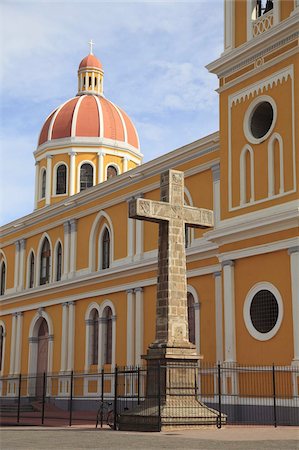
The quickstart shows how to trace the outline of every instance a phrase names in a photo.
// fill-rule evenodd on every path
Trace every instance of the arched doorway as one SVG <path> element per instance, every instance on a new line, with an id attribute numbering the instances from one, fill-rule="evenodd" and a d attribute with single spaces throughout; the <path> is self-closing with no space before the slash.
<path id="1" fill-rule="evenodd" d="M 37 373 L 36 392 L 36 396 L 42 396 L 43 392 L 43 373 L 47 373 L 48 367 L 48 350 L 49 332 L 48 325 L 45 319 L 42 318 L 39 325 L 38 332 L 37 358 L 36 375 Z"/>

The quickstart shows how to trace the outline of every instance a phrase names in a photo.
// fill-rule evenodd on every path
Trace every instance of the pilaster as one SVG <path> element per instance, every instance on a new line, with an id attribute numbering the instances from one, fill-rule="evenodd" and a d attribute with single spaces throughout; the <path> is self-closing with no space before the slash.
<path id="1" fill-rule="evenodd" d="M 40 166 L 38 161 L 36 161 L 35 164 L 35 193 L 34 208 L 37 209 L 38 202 L 39 198 L 39 176 Z"/>
<path id="2" fill-rule="evenodd" d="M 143 297 L 143 288 L 139 287 L 134 290 L 135 296 L 135 365 L 141 365 L 141 356 L 143 353 Z"/>
<path id="3" fill-rule="evenodd" d="M 126 290 L 127 294 L 127 351 L 126 366 L 130 366 L 134 365 L 134 327 L 135 323 L 134 318 L 134 293 L 133 289 Z"/>
<path id="4" fill-rule="evenodd" d="M 215 164 L 217 165 L 212 166 L 213 182 L 213 200 L 214 220 L 214 227 L 216 227 L 219 222 L 220 218 L 220 210 L 221 206 L 220 197 L 220 164 Z"/>
<path id="5" fill-rule="evenodd" d="M 75 325 L 75 301 L 74 303 L 73 301 L 68 303 L 69 312 L 68 319 L 68 345 L 67 366 L 67 370 L 69 371 L 73 370 L 74 366 L 74 347 Z"/>
<path id="6" fill-rule="evenodd" d="M 102 152 L 98 152 L 98 183 L 100 183 L 104 181 L 104 159 L 105 153 L 101 151 Z"/>
<path id="7" fill-rule="evenodd" d="M 20 241 L 16 241 L 15 244 L 15 254 L 14 273 L 14 290 L 16 291 L 18 290 L 19 280 L 19 268 L 20 250 Z"/>
<path id="8" fill-rule="evenodd" d="M 63 257 L 63 272 L 62 279 L 64 280 L 68 278 L 70 257 L 70 225 L 69 221 L 68 221 L 64 223 L 64 238 Z"/>
<path id="9" fill-rule="evenodd" d="M 20 248 L 19 260 L 20 264 L 19 265 L 18 287 L 18 291 L 22 291 L 24 287 L 24 280 L 25 260 L 25 253 L 26 243 L 26 239 L 21 239 L 20 241 L 20 245 L 19 250 Z"/>
<path id="10" fill-rule="evenodd" d="M 13 313 L 12 318 L 11 338 L 10 351 L 10 362 L 9 375 L 13 375 L 15 370 L 15 355 L 16 339 L 17 319 L 17 313 Z"/>
<path id="11" fill-rule="evenodd" d="M 289 248 L 288 253 L 290 257 L 291 275 L 292 302 L 293 329 L 293 335 L 294 351 L 293 362 L 299 365 L 299 246 Z"/>
<path id="12" fill-rule="evenodd" d="M 62 305 L 62 328 L 61 349 L 61 362 L 60 369 L 62 372 L 66 371 L 67 367 L 67 354 L 68 334 L 68 304 L 69 303 L 65 302 Z"/>
<path id="13" fill-rule="evenodd" d="M 70 159 L 70 174 L 69 181 L 70 185 L 69 188 L 70 196 L 75 194 L 75 180 L 76 162 L 76 157 L 77 153 L 72 151 L 72 152 L 69 153 Z"/>
<path id="14" fill-rule="evenodd" d="M 48 205 L 50 204 L 51 200 L 51 194 L 52 176 L 52 160 L 53 156 L 52 155 L 48 155 L 47 158 L 47 162 L 46 181 L 46 193 L 45 204 Z"/>
<path id="15" fill-rule="evenodd" d="M 223 321 L 222 298 L 222 272 L 214 272 L 215 294 L 215 319 L 216 331 L 215 329 L 216 335 L 216 362 L 223 362 Z"/>
<path id="16" fill-rule="evenodd" d="M 70 276 L 72 277 L 75 275 L 76 271 L 76 266 L 77 246 L 77 219 L 73 219 L 71 220 L 70 221 Z"/>
<path id="17" fill-rule="evenodd" d="M 23 313 L 18 311 L 16 319 L 16 334 L 15 349 L 15 353 L 14 358 L 15 356 L 14 369 L 14 374 L 19 374 L 21 370 L 21 361 L 22 341 L 22 331 L 23 317 Z"/>
<path id="18" fill-rule="evenodd" d="M 225 347 L 225 362 L 232 363 L 236 361 L 236 348 L 235 325 L 235 300 L 234 277 L 234 261 L 228 260 L 222 263 L 223 270 L 224 294 L 224 325 Z"/>

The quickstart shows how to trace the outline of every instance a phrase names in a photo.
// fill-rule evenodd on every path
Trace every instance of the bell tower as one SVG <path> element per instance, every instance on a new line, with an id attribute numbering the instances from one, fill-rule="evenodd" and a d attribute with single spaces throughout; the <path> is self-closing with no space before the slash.
<path id="1" fill-rule="evenodd" d="M 220 178 L 221 192 L 221 219 L 227 219 L 281 204 L 286 204 L 298 199 L 298 155 L 299 137 L 298 133 L 299 89 L 298 81 L 299 71 L 298 43 L 299 31 L 299 0 L 250 0 L 246 1 L 228 0 L 225 4 L 225 22 L 224 51 L 220 58 L 207 66 L 209 71 L 216 74 L 219 78 L 220 118 L 221 174 Z"/>

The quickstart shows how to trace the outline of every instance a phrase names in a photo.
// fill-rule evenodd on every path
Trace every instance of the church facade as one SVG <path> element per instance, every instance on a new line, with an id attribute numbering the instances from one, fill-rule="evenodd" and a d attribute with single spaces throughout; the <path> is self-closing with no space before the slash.
<path id="1" fill-rule="evenodd" d="M 209 64 L 208 70 L 219 77 L 220 128 L 218 132 L 143 164 L 137 132 L 128 114 L 103 96 L 104 73 L 100 61 L 91 53 L 81 61 L 78 72 L 78 94 L 50 113 L 43 126 L 34 155 L 36 163 L 35 188 L 35 211 L 1 228 L 0 271 L 0 375 L 4 377 L 22 374 L 83 372 L 90 373 L 119 366 L 136 366 L 144 364 L 142 357 L 155 336 L 155 310 L 157 275 L 157 225 L 128 218 L 128 202 L 133 198 L 160 200 L 160 173 L 169 169 L 183 171 L 185 179 L 185 205 L 214 210 L 214 227 L 209 230 L 185 228 L 187 266 L 189 339 L 206 362 L 240 365 L 299 365 L 299 172 L 298 157 L 299 135 L 299 1 L 295 0 L 269 2 L 232 0 L 225 2 L 225 48 L 219 59 Z M 2 396 L 16 396 L 17 383 L 0 383 Z M 62 384 L 58 394 L 64 394 L 67 387 Z M 299 380 L 295 380 L 297 393 Z"/>

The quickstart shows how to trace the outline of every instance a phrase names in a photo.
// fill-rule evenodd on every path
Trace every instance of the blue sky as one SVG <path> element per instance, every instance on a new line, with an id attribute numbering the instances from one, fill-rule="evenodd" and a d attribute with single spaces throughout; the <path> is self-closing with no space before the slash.
<path id="1" fill-rule="evenodd" d="M 145 162 L 218 130 L 218 111 L 217 78 L 203 67 L 218 57 L 223 50 L 223 0 L 189 2 L 185 1 L 151 2 L 96 1 L 90 2 L 74 1 L 2 1 L 0 8 L 1 69 L 0 98 L 0 202 L 1 224 L 9 222 L 33 211 L 35 166 L 32 153 L 36 148 L 39 132 L 47 116 L 55 107 L 76 94 L 78 64 L 89 51 L 88 41 L 92 38 L 95 43 L 94 54 L 101 60 L 104 70 L 104 95 L 128 112 L 137 129 Z"/>

